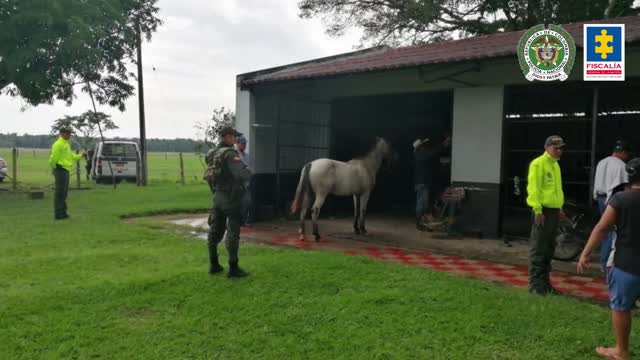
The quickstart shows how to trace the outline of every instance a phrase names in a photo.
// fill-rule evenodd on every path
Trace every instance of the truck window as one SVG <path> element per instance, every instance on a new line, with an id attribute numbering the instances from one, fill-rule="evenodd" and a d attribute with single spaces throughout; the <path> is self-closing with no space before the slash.
<path id="1" fill-rule="evenodd" d="M 119 157 L 136 159 L 137 155 L 136 148 L 134 144 L 104 144 L 102 151 L 102 156 L 107 157 Z"/>

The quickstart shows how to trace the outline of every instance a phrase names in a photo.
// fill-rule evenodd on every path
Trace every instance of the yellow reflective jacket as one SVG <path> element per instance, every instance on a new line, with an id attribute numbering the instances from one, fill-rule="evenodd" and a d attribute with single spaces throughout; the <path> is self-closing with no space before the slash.
<path id="1" fill-rule="evenodd" d="M 52 146 L 51 152 L 49 160 L 49 165 L 51 169 L 55 169 L 57 164 L 61 166 L 68 171 L 71 171 L 73 167 L 73 164 L 82 158 L 82 155 L 73 153 L 70 146 L 69 142 L 60 136 L 58 139 Z"/>
<path id="2" fill-rule="evenodd" d="M 545 152 L 545 153 L 532 161 L 529 168 L 527 191 L 528 192 L 527 203 L 533 210 L 535 214 L 541 214 L 543 208 L 561 209 L 564 203 L 564 195 L 562 187 L 562 180 L 560 167 L 557 160 Z"/>

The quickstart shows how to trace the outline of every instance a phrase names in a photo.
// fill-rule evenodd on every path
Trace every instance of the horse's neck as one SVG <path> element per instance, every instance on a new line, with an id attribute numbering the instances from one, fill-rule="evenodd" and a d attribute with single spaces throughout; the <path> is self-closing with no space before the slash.
<path id="1" fill-rule="evenodd" d="M 375 150 L 370 153 L 364 158 L 362 160 L 364 164 L 365 167 L 369 170 L 372 175 L 375 175 L 378 171 L 381 165 L 382 159 L 382 157 L 378 154 L 379 153 Z"/>

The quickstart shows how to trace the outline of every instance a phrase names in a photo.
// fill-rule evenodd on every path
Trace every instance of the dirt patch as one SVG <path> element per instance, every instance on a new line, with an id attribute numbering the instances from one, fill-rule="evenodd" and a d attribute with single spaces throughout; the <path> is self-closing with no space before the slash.
<path id="1" fill-rule="evenodd" d="M 147 308 L 139 308 L 135 309 L 131 308 L 125 308 L 121 310 L 121 316 L 131 321 L 137 322 L 150 320 L 156 316 L 156 312 L 154 310 Z"/>

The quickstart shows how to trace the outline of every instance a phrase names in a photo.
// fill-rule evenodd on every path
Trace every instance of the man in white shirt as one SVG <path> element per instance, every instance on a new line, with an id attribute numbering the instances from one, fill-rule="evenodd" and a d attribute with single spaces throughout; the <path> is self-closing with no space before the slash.
<path id="1" fill-rule="evenodd" d="M 240 156 L 241 161 L 249 168 L 251 168 L 249 153 L 247 152 L 246 151 L 247 143 L 247 139 L 243 136 L 239 136 L 235 147 L 238 152 Z"/>
<path id="2" fill-rule="evenodd" d="M 624 186 L 628 183 L 628 175 L 625 169 L 626 163 L 631 157 L 632 151 L 630 144 L 623 140 L 617 141 L 612 155 L 605 158 L 600 161 L 597 166 L 595 176 L 593 194 L 594 200 L 596 200 L 601 214 L 603 213 L 611 196 L 618 191 L 624 190 Z M 602 242 L 600 251 L 601 269 L 606 272 L 607 264 L 614 245 L 614 239 L 615 233 L 611 230 Z"/>
<path id="3" fill-rule="evenodd" d="M 242 200 L 243 225 L 249 225 L 253 220 L 253 202 L 252 198 L 253 178 L 251 178 L 245 185 L 247 189 L 244 196 Z M 242 162 L 251 170 L 253 170 L 251 166 L 250 156 L 248 152 L 246 152 L 247 140 L 244 136 L 239 136 L 235 147 L 237 151 Z"/>

